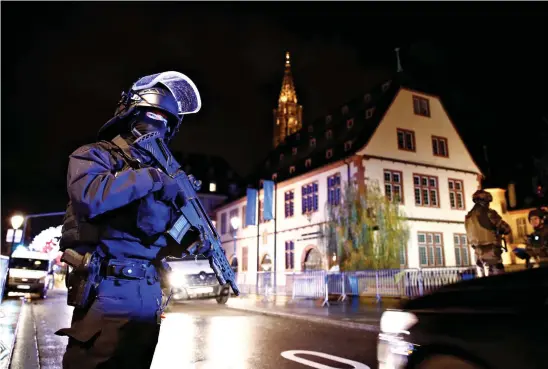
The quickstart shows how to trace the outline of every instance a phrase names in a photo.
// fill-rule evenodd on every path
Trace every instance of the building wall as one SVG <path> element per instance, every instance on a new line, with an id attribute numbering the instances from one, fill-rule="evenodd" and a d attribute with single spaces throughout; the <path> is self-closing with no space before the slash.
<path id="1" fill-rule="evenodd" d="M 349 160 L 351 178 L 369 183 L 376 180 L 384 191 L 384 170 L 400 171 L 402 176 L 403 198 L 402 209 L 409 219 L 410 238 L 406 248 L 406 266 L 413 268 L 421 267 L 420 256 L 419 234 L 430 233 L 439 234 L 441 242 L 442 266 L 456 266 L 454 235 L 465 235 L 464 216 L 474 206 L 470 198 L 480 185 L 479 176 L 481 172 L 474 162 L 438 98 L 401 89 L 366 146 L 355 153 Z M 320 224 L 325 221 L 325 205 L 327 201 L 327 177 L 339 172 L 343 183 L 348 180 L 347 165 L 341 161 L 278 184 L 277 193 L 277 271 L 285 271 L 285 241 L 294 241 L 294 271 L 300 271 L 306 254 L 312 248 L 317 248 L 322 254 L 323 267 L 328 268 L 328 257 L 319 238 Z M 242 271 L 242 247 L 248 247 L 248 271 L 257 272 L 257 226 L 239 228 L 236 234 L 239 271 Z M 244 220 L 242 216 L 245 198 L 217 209 L 217 224 L 227 255 L 233 255 L 233 235 L 230 228 L 230 212 L 238 208 L 238 216 Z M 435 178 L 437 185 L 437 196 L 438 202 L 436 206 L 420 206 L 415 203 L 414 174 Z M 318 180 L 319 192 L 319 208 L 309 219 L 301 212 L 301 186 Z M 259 225 L 259 262 L 268 253 L 273 260 L 274 231 L 273 221 Z M 449 180 L 461 181 L 463 188 L 463 208 L 452 209 L 449 196 Z M 402 150 L 398 148 L 397 128 L 414 132 L 414 151 Z M 284 192 L 294 189 L 294 216 L 289 219 L 284 216 Z M 414 96 L 428 99 L 429 117 L 414 114 Z M 433 151 L 433 136 L 446 139 L 448 156 L 436 156 Z M 470 248 L 466 246 L 469 266 L 475 262 Z M 226 226 L 222 225 L 224 216 Z"/>

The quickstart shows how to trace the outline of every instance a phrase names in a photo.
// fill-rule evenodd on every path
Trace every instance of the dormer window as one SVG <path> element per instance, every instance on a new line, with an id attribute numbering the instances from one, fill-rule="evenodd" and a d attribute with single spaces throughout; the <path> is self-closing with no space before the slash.
<path id="1" fill-rule="evenodd" d="M 292 149 L 292 155 L 294 155 L 294 157 L 297 153 L 297 148 L 295 147 L 293 148 Z"/>
<path id="2" fill-rule="evenodd" d="M 275 174 L 272 174 L 272 180 L 276 180 L 277 178 L 277 173 L 273 173 Z"/>
<path id="3" fill-rule="evenodd" d="M 349 151 L 351 149 L 352 145 L 352 141 L 346 141 L 344 145 L 344 149 L 345 151 Z"/>
<path id="4" fill-rule="evenodd" d="M 366 110 L 366 119 L 370 119 L 373 116 L 375 109 L 374 107 L 371 108 Z"/>
<path id="5" fill-rule="evenodd" d="M 385 92 L 390 87 L 391 81 L 388 81 L 382 85 L 382 91 Z"/>
<path id="6" fill-rule="evenodd" d="M 292 174 L 295 172 L 295 166 L 291 166 L 289 169 L 289 173 Z"/>
<path id="7" fill-rule="evenodd" d="M 311 138 L 310 141 L 310 147 L 314 148 L 315 146 L 316 148 L 316 140 L 315 138 Z"/>
<path id="8" fill-rule="evenodd" d="M 325 119 L 326 124 L 328 124 L 332 122 L 332 117 L 331 115 L 327 115 Z"/>
<path id="9" fill-rule="evenodd" d="M 347 107 L 346 105 L 342 107 L 341 111 L 343 115 L 348 114 L 349 109 L 348 106 Z"/>
<path id="10" fill-rule="evenodd" d="M 367 103 L 371 102 L 371 93 L 370 95 L 369 93 L 365 95 L 364 98 L 364 102 Z"/>
<path id="11" fill-rule="evenodd" d="M 330 130 L 326 131 L 325 135 L 327 139 L 331 139 L 332 137 L 332 132 L 333 131 Z"/>
<path id="12" fill-rule="evenodd" d="M 305 163 L 305 167 L 307 167 L 307 168 L 311 166 L 311 159 L 306 159 Z"/>
<path id="13" fill-rule="evenodd" d="M 284 154 L 282 154 L 284 153 L 280 154 L 280 161 L 281 163 L 284 159 Z"/>
<path id="14" fill-rule="evenodd" d="M 310 125 L 308 127 L 308 132 L 311 132 L 309 133 L 313 132 L 313 127 L 314 126 Z"/>
<path id="15" fill-rule="evenodd" d="M 326 158 L 329 159 L 333 156 L 333 151 L 332 149 L 328 149 L 326 152 Z"/>
<path id="16" fill-rule="evenodd" d="M 352 118 L 351 118 L 347 120 L 346 123 L 348 129 L 352 128 L 354 123 L 354 119 Z"/>

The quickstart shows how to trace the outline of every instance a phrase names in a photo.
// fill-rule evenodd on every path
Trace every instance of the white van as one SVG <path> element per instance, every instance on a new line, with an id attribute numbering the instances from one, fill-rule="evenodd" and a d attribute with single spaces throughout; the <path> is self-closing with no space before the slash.
<path id="1" fill-rule="evenodd" d="M 172 269 L 169 280 L 173 293 L 172 300 L 177 301 L 193 299 L 210 299 L 215 298 L 218 304 L 226 304 L 229 298 L 230 288 L 228 285 L 223 287 L 219 283 L 206 257 L 201 255 L 197 256 L 187 256 L 181 259 L 169 258 L 166 260 Z"/>
<path id="2" fill-rule="evenodd" d="M 54 285 L 54 280 L 53 267 L 55 258 L 50 254 L 18 248 L 13 253 L 10 259 L 6 289 L 6 294 L 10 292 L 31 293 L 38 293 L 42 299 L 46 298 L 49 289 L 53 289 Z"/>

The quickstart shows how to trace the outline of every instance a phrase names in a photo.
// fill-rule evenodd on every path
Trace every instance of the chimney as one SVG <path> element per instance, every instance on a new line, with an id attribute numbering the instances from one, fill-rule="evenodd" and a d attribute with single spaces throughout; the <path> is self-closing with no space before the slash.
<path id="1" fill-rule="evenodd" d="M 516 206 L 517 201 L 516 198 L 516 194 L 515 183 L 511 182 L 508 185 L 508 194 L 509 204 L 511 208 L 515 208 Z"/>

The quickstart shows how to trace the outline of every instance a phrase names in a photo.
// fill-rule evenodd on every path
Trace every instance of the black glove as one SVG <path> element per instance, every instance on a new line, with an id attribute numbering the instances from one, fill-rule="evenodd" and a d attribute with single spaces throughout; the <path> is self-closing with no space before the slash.
<path id="1" fill-rule="evenodd" d="M 163 186 L 159 193 L 159 199 L 165 202 L 170 203 L 175 200 L 177 196 L 180 189 L 176 181 L 167 175 L 160 171 L 161 182 L 162 180 Z"/>

